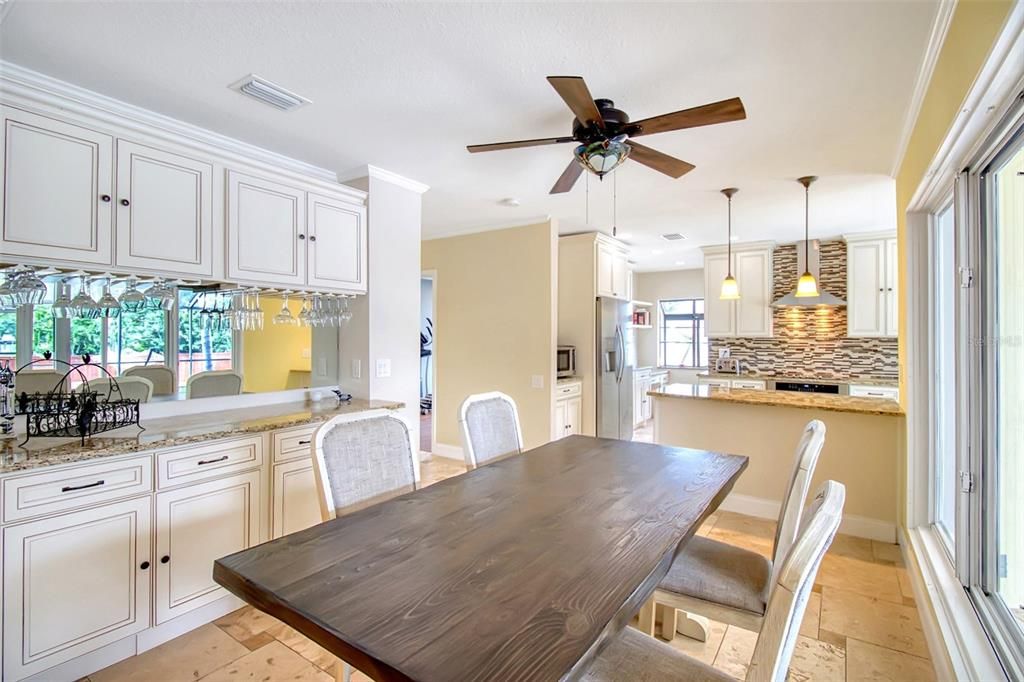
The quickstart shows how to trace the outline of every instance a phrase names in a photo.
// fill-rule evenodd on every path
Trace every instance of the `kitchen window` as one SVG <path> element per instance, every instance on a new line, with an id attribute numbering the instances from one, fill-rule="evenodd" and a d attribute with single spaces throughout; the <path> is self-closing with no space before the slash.
<path id="1" fill-rule="evenodd" d="M 178 370 L 177 375 L 179 387 L 184 387 L 189 377 L 200 372 L 215 370 L 229 370 L 233 368 L 233 356 L 234 338 L 233 333 L 225 324 L 213 322 L 211 315 L 205 312 L 205 300 L 203 296 L 187 289 L 178 289 Z"/>
<path id="2" fill-rule="evenodd" d="M 708 365 L 708 343 L 706 333 L 704 314 L 704 298 L 660 300 L 658 304 L 659 316 L 659 366 L 677 368 L 702 368 Z"/>

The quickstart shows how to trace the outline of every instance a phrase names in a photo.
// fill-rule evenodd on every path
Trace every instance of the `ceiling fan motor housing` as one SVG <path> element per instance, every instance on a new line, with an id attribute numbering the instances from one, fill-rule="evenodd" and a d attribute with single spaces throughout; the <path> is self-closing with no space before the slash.
<path id="1" fill-rule="evenodd" d="M 627 128 L 630 120 L 628 115 L 623 111 L 614 107 L 614 102 L 609 99 L 596 99 L 594 101 L 604 122 L 606 130 L 602 131 L 595 126 L 587 127 L 574 117 L 573 124 L 573 138 L 583 143 L 589 143 L 612 138 L 624 133 L 628 133 Z"/>

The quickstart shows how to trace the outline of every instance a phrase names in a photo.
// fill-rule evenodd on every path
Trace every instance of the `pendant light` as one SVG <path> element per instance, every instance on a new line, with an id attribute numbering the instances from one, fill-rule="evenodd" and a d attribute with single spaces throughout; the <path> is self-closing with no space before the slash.
<path id="1" fill-rule="evenodd" d="M 722 283 L 720 297 L 721 300 L 738 300 L 740 296 L 737 282 L 731 272 L 731 204 L 732 196 L 739 190 L 736 188 L 725 188 L 720 191 L 728 198 L 728 205 L 727 260 L 727 275 Z"/>
<path id="2" fill-rule="evenodd" d="M 799 278 L 795 295 L 797 298 L 819 297 L 818 285 L 814 276 L 810 271 L 809 266 L 810 261 L 809 256 L 809 188 L 812 183 L 817 180 L 817 176 L 806 176 L 798 178 L 798 182 L 804 186 L 805 190 L 805 271 Z"/>

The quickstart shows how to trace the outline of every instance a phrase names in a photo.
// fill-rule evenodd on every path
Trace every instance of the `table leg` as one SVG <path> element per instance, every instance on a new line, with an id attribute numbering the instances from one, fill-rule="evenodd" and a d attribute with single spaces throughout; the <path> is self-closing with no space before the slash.
<path id="1" fill-rule="evenodd" d="M 655 603 L 653 598 L 647 600 L 639 612 L 639 620 L 638 629 L 646 634 L 650 636 L 654 636 L 655 628 Z"/>
<path id="2" fill-rule="evenodd" d="M 666 641 L 670 642 L 674 639 L 677 629 L 678 616 L 681 612 L 674 608 L 663 604 L 657 604 L 656 609 L 656 617 L 655 619 L 659 626 L 659 633 L 661 638 Z"/>
<path id="3" fill-rule="evenodd" d="M 352 674 L 352 667 L 347 663 L 339 659 L 335 667 L 335 676 L 336 682 L 351 682 Z"/>
<path id="4" fill-rule="evenodd" d="M 683 611 L 678 611 L 679 616 L 676 627 L 676 631 L 681 634 L 692 639 L 706 643 L 709 629 L 709 622 L 707 618 L 699 615 Z"/>

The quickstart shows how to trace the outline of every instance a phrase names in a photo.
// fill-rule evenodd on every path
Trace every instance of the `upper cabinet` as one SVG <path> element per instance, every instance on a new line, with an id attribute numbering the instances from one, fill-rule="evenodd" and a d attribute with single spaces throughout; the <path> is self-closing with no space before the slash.
<path id="1" fill-rule="evenodd" d="M 890 234 L 847 235 L 847 295 L 848 337 L 895 337 L 898 333 L 898 308 L 897 273 L 898 267 L 896 237 Z"/>
<path id="2" fill-rule="evenodd" d="M 597 241 L 596 267 L 597 277 L 597 296 L 631 300 L 631 275 L 628 265 L 628 257 L 624 247 L 617 242 L 599 237 Z"/>
<path id="3" fill-rule="evenodd" d="M 119 139 L 117 146 L 117 190 L 115 200 L 117 245 L 115 263 L 119 266 L 210 277 L 214 275 L 213 238 L 213 168 L 211 163 Z"/>
<path id="4" fill-rule="evenodd" d="M 732 249 L 731 262 L 726 247 L 714 247 L 705 249 L 704 266 L 705 290 L 705 324 L 708 337 L 716 338 L 739 337 L 748 338 L 771 337 L 773 333 L 772 319 L 772 245 L 762 244 L 738 245 Z M 719 295 L 721 285 L 730 270 L 738 283 L 740 296 L 739 300 L 720 300 Z"/>
<path id="5" fill-rule="evenodd" d="M 366 211 L 364 207 L 319 194 L 309 193 L 307 197 L 308 247 L 307 265 L 309 286 L 342 289 L 353 291 L 366 291 L 367 241 Z"/>
<path id="6" fill-rule="evenodd" d="M 109 266 L 112 262 L 113 137 L 87 128 L 3 106 L 3 157 L 4 161 L 2 253 L 7 256 L 69 261 L 75 263 Z"/>
<path id="7" fill-rule="evenodd" d="M 299 188 L 269 179 L 227 171 L 227 211 L 228 221 L 227 244 L 227 275 L 229 279 L 301 287 L 306 284 L 306 208 L 305 193 Z"/>

